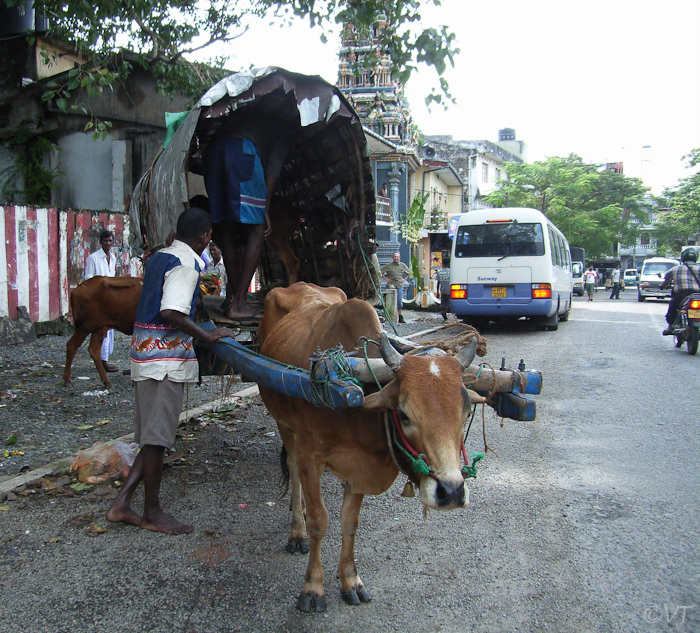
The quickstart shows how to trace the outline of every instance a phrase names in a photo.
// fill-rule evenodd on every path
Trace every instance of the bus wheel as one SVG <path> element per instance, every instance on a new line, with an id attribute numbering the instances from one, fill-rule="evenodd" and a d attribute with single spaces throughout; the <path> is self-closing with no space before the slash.
<path id="1" fill-rule="evenodd" d="M 469 325 L 480 331 L 486 328 L 488 324 L 488 319 L 483 319 L 470 317 L 462 318 L 462 323 Z"/>

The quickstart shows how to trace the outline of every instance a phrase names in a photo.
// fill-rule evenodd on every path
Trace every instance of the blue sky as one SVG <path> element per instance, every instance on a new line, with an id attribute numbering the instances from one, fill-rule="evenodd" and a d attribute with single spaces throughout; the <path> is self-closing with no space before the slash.
<path id="1" fill-rule="evenodd" d="M 656 4 L 627 0 L 588 0 L 584 2 L 554 0 L 502 0 L 497 3 L 468 0 L 443 0 L 441 7 L 425 6 L 423 14 L 427 27 L 446 23 L 456 33 L 461 53 L 446 74 L 456 102 L 446 110 L 433 106 L 432 112 L 425 107 L 423 97 L 437 82 L 434 70 L 422 68 L 405 87 L 415 121 L 425 134 L 450 134 L 456 139 L 497 139 L 498 128 L 515 127 L 518 139 L 527 142 L 529 161 L 575 152 L 588 162 L 624 162 L 626 175 L 642 177 L 655 194 L 690 173 L 680 159 L 700 142 L 700 0 L 679 0 Z M 337 76 L 338 31 L 328 33 L 328 44 L 320 43 L 320 31 L 300 22 L 285 27 L 265 20 L 253 24 L 249 32 L 220 51 L 231 56 L 230 69 L 273 65 L 308 74 L 318 74 L 335 84 Z"/>

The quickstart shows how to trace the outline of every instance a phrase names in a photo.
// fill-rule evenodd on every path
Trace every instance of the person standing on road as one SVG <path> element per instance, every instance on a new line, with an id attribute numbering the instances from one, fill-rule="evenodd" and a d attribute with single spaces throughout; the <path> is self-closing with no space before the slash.
<path id="1" fill-rule="evenodd" d="M 447 314 L 450 310 L 451 289 L 450 284 L 451 273 L 450 268 L 450 257 L 445 256 L 442 261 L 442 265 L 441 269 L 437 271 L 436 276 L 439 294 L 441 301 L 441 313 L 445 322 L 447 319 Z"/>
<path id="2" fill-rule="evenodd" d="M 173 447 L 183 400 L 184 384 L 198 381 L 198 362 L 195 354 L 193 337 L 210 343 L 233 334 L 228 328 L 219 327 L 207 332 L 193 322 L 203 262 L 199 255 L 211 239 L 211 218 L 204 210 L 194 207 L 183 212 L 178 218 L 176 235 L 172 245 L 153 254 L 147 262 L 142 291 L 137 310 L 131 347 L 131 373 L 134 383 L 135 441 L 142 446 L 117 497 L 105 516 L 108 521 L 132 524 L 148 530 L 172 534 L 190 533 L 195 529 L 162 512 L 159 499 L 165 449 Z M 141 517 L 131 507 L 132 496 L 141 480 L 144 484 L 144 511 Z"/>
<path id="3" fill-rule="evenodd" d="M 404 319 L 402 315 L 403 297 L 403 284 L 407 276 L 410 275 L 410 270 L 405 264 L 400 261 L 400 254 L 396 251 L 393 255 L 392 261 L 381 267 L 382 278 L 387 282 L 387 287 L 392 288 L 396 288 L 396 303 L 399 323 L 405 323 Z"/>
<path id="4" fill-rule="evenodd" d="M 100 245 L 100 249 L 88 256 L 86 260 L 85 271 L 85 280 L 89 279 L 95 276 L 115 277 L 116 271 L 116 256 L 111 250 L 114 243 L 114 238 L 112 232 L 108 230 L 105 230 L 100 233 L 99 239 Z M 103 366 L 106 372 L 117 372 L 119 368 L 107 362 L 112 354 L 114 349 L 114 330 L 110 328 L 107 332 L 102 342 L 101 351 L 101 358 Z"/>
<path id="5" fill-rule="evenodd" d="M 668 327 L 663 331 L 663 335 L 669 335 L 673 334 L 673 327 L 679 308 L 683 301 L 688 295 L 700 292 L 700 267 L 697 263 L 697 251 L 694 249 L 688 249 L 682 255 L 681 260 L 681 264 L 668 270 L 663 281 L 659 287 L 663 289 L 672 284 L 673 288 L 672 295 L 666 316 Z"/>
<path id="6" fill-rule="evenodd" d="M 593 295 L 595 288 L 597 278 L 597 274 L 591 265 L 588 269 L 583 276 L 584 285 L 586 292 L 588 296 L 588 301 L 593 301 Z"/>
<path id="7" fill-rule="evenodd" d="M 609 299 L 620 299 L 620 278 L 621 272 L 619 263 L 617 263 L 612 273 L 612 290 Z"/>

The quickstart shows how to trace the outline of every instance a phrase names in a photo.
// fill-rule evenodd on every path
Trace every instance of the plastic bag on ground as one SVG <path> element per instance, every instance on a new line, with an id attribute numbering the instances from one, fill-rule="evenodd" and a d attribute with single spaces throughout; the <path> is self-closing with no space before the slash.
<path id="1" fill-rule="evenodd" d="M 80 451 L 70 468 L 77 471 L 77 477 L 80 482 L 91 484 L 101 483 L 116 478 L 126 478 L 137 453 L 137 446 L 120 442 L 110 445 L 103 442 L 95 442 L 90 448 Z"/>

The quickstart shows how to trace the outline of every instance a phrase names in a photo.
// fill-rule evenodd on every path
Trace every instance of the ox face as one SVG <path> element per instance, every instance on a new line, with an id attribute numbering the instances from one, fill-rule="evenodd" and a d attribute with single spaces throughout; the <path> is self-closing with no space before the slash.
<path id="1" fill-rule="evenodd" d="M 461 470 L 461 452 L 466 423 L 471 405 L 469 395 L 463 383 L 460 363 L 454 358 L 425 358 L 405 356 L 394 373 L 395 379 L 378 393 L 366 397 L 364 409 L 392 409 L 396 411 L 403 436 L 416 452 L 425 456 L 433 471 L 432 475 L 419 476 L 420 500 L 427 507 L 440 510 L 448 510 L 466 507 L 470 500 Z"/>

